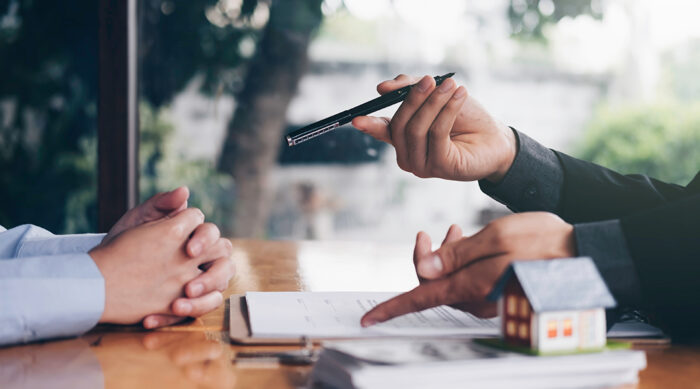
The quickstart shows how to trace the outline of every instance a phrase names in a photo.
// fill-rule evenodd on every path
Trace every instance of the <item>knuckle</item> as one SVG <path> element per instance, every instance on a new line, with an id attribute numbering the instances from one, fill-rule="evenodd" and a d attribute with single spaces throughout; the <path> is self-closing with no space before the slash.
<path id="1" fill-rule="evenodd" d="M 177 275 L 176 279 L 179 285 L 184 285 L 186 284 L 193 279 L 196 275 L 189 271 L 182 271 Z"/>
<path id="2" fill-rule="evenodd" d="M 435 125 L 431 125 L 431 126 L 428 131 L 428 139 L 432 142 L 434 142 L 440 140 L 441 134 L 441 133 Z"/>
<path id="3" fill-rule="evenodd" d="M 500 228 L 494 229 L 492 233 L 492 244 L 496 247 L 502 248 L 506 248 L 509 246 L 511 239 L 509 239 L 509 235 L 507 230 L 501 227 Z"/>
<path id="4" fill-rule="evenodd" d="M 421 178 L 428 178 L 429 176 L 429 174 L 426 174 L 424 171 L 420 170 L 415 170 L 412 172 L 416 177 Z"/>
<path id="5" fill-rule="evenodd" d="M 203 287 L 203 291 L 201 295 L 205 294 L 213 289 L 213 284 L 210 276 L 209 275 L 205 275 L 205 276 L 200 277 L 197 282 L 200 283 Z"/>
<path id="6" fill-rule="evenodd" d="M 233 243 L 228 239 L 224 238 L 220 238 L 223 242 L 227 256 L 229 256 L 232 254 L 233 250 Z"/>
<path id="7" fill-rule="evenodd" d="M 450 282 L 445 284 L 442 288 L 441 295 L 444 296 L 444 303 L 454 303 L 458 301 L 457 297 L 459 296 L 461 291 L 459 284 L 454 282 Z"/>
<path id="8" fill-rule="evenodd" d="M 487 305 L 480 305 L 471 310 L 474 315 L 480 318 L 488 318 L 494 316 L 494 310 L 491 306 Z"/>
<path id="9" fill-rule="evenodd" d="M 392 119 L 389 123 L 388 127 L 389 135 L 393 138 L 401 129 L 399 125 L 393 120 Z"/>
<path id="10" fill-rule="evenodd" d="M 220 235 L 220 231 L 218 227 L 214 224 L 210 222 L 209 222 L 202 224 L 202 228 L 206 229 L 207 233 L 217 236 L 217 239 Z"/>
<path id="11" fill-rule="evenodd" d="M 229 257 L 231 253 L 230 244 L 227 239 L 219 238 L 217 242 L 217 248 L 216 253 L 218 257 Z"/>
<path id="12" fill-rule="evenodd" d="M 459 267 L 459 254 L 455 245 L 449 244 L 446 249 L 440 249 L 438 255 L 442 261 L 443 265 L 445 271 L 452 271 Z"/>
<path id="13" fill-rule="evenodd" d="M 446 106 L 448 110 L 454 110 L 460 109 L 463 103 L 461 99 L 456 98 L 452 98 L 447 102 Z"/>
<path id="14" fill-rule="evenodd" d="M 180 222 L 176 222 L 171 225 L 168 230 L 168 234 L 178 239 L 184 238 L 185 232 L 185 228 L 184 224 Z"/>
<path id="15" fill-rule="evenodd" d="M 418 177 L 422 179 L 429 178 L 430 176 L 431 175 L 424 172 L 420 172 L 416 174 L 414 174 Z"/>
<path id="16" fill-rule="evenodd" d="M 411 171 L 410 167 L 406 161 L 397 154 L 397 164 L 401 170 L 408 172 L 412 172 Z"/>
<path id="17" fill-rule="evenodd" d="M 217 290 L 222 292 L 226 290 L 228 288 L 229 284 L 229 280 L 228 278 L 226 279 L 221 281 L 218 285 Z"/>
<path id="18" fill-rule="evenodd" d="M 425 296 L 422 294 L 417 294 L 413 296 L 413 298 L 408 301 L 408 305 L 411 311 L 418 311 L 422 310 L 424 305 L 425 305 Z"/>
<path id="19" fill-rule="evenodd" d="M 187 212 L 187 216 L 192 218 L 195 219 L 204 220 L 204 215 L 202 211 L 198 208 L 188 208 L 183 212 Z"/>
<path id="20" fill-rule="evenodd" d="M 408 136 L 413 137 L 417 137 L 415 138 L 422 136 L 422 131 L 423 133 L 421 126 L 412 121 L 410 121 L 406 126 L 406 132 Z"/>
<path id="21" fill-rule="evenodd" d="M 444 170 L 441 166 L 437 165 L 432 161 L 428 158 L 428 165 L 426 170 L 431 177 L 442 177 L 444 174 Z"/>

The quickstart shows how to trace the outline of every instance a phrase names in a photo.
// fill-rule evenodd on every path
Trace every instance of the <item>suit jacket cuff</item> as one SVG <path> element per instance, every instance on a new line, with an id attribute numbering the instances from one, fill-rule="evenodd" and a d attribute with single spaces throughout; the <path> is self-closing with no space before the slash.
<path id="1" fill-rule="evenodd" d="M 592 258 L 608 287 L 618 303 L 618 307 L 638 307 L 641 301 L 641 291 L 637 273 L 624 236 L 619 219 L 605 221 L 577 224 L 574 227 L 577 250 L 579 256 L 588 256 Z"/>
<path id="2" fill-rule="evenodd" d="M 515 134 L 518 144 L 518 151 L 511 167 L 502 180 L 495 184 L 485 180 L 479 180 L 479 186 L 483 192 L 498 201 L 502 203 L 515 212 L 534 211 L 540 211 L 555 212 L 558 208 L 564 177 L 563 170 L 558 158 L 555 153 L 524 134 L 512 129 Z"/>

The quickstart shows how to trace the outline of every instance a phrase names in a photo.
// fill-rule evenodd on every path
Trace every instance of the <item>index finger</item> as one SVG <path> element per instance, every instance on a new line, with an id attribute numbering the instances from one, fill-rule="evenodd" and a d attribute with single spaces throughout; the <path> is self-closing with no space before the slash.
<path id="1" fill-rule="evenodd" d="M 377 91 L 382 95 L 403 87 L 417 83 L 421 77 L 409 76 L 404 74 L 400 74 L 392 80 L 388 80 L 384 81 L 377 85 Z"/>
<path id="2" fill-rule="evenodd" d="M 451 301 L 449 295 L 450 279 L 441 279 L 430 283 L 422 284 L 410 291 L 399 295 L 376 306 L 365 314 L 361 320 L 361 326 L 366 327 L 389 320 L 402 315 L 423 310 L 437 306 L 454 303 L 457 301 Z"/>

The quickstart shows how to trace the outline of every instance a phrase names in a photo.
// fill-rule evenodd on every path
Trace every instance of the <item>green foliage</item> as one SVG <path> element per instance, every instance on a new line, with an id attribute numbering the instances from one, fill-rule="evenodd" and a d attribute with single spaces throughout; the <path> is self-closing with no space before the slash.
<path id="1" fill-rule="evenodd" d="M 9 227 L 26 223 L 37 224 L 56 232 L 75 232 L 93 229 L 96 216 L 94 204 L 72 200 L 72 196 L 95 190 L 96 165 L 86 166 L 85 152 L 94 152 L 95 143 L 88 140 L 96 131 L 97 61 L 97 1 L 85 1 L 69 6 L 61 2 L 41 2 L 10 0 L 0 0 L 0 205 L 0 224 Z M 78 217 L 89 223 L 66 224 L 66 215 L 70 211 Z M 77 209 L 78 202 L 84 205 Z"/>
<path id="2" fill-rule="evenodd" d="M 640 173 L 665 181 L 685 185 L 694 177 L 700 167 L 700 102 L 687 104 L 667 103 L 621 107 L 607 107 L 599 109 L 586 132 L 578 154 L 580 158 L 591 161 L 625 174 Z"/>
<path id="3" fill-rule="evenodd" d="M 141 131 L 139 157 L 141 162 L 140 183 L 140 197 L 144 200 L 159 192 L 171 190 L 182 185 L 187 185 L 191 193 L 189 205 L 200 208 L 207 217 L 208 221 L 213 222 L 223 228 L 231 222 L 225 218 L 231 212 L 226 212 L 226 208 L 233 205 L 233 180 L 230 175 L 217 172 L 213 163 L 209 161 L 195 160 L 188 160 L 174 150 L 172 138 L 174 128 L 168 117 L 168 109 L 161 108 L 156 110 L 147 103 L 141 103 L 140 108 L 140 127 Z"/>
<path id="4" fill-rule="evenodd" d="M 0 0 L 0 204 L 0 224 L 9 227 L 25 223 L 37 224 L 57 233 L 88 232 L 96 229 L 96 134 L 98 1 L 78 0 L 70 3 Z M 158 106 L 166 103 L 196 75 L 204 75 L 206 91 L 226 92 L 233 89 L 245 57 L 238 50 L 242 38 L 258 36 L 261 27 L 248 22 L 258 6 L 267 7 L 270 3 L 244 0 L 236 14 L 217 0 L 143 0 L 138 2 L 141 8 L 140 37 L 141 86 L 144 99 Z M 166 150 L 155 147 L 142 152 L 146 178 L 153 177 Z M 190 170 L 170 164 L 173 175 L 180 168 L 181 183 L 191 178 L 201 186 L 207 181 L 204 166 L 196 161 Z M 166 137 L 163 128 L 145 129 L 144 146 Z M 223 23 L 216 25 L 206 15 L 213 9 L 219 10 Z M 194 203 L 208 204 L 204 194 L 193 193 Z M 165 186 L 164 178 L 149 188 Z"/>

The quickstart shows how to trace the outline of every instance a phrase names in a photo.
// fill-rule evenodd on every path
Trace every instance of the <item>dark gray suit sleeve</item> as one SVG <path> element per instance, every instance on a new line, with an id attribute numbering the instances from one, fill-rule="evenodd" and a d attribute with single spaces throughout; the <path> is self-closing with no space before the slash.
<path id="1" fill-rule="evenodd" d="M 591 257 L 611 292 L 615 297 L 619 307 L 639 307 L 641 303 L 641 290 L 637 274 L 619 219 L 608 221 L 574 224 L 574 230 L 578 255 Z"/>
<path id="2" fill-rule="evenodd" d="M 556 153 L 527 136 L 513 129 L 518 143 L 518 150 L 512 166 L 501 181 L 495 184 L 484 180 L 478 182 L 482 191 L 515 212 L 536 211 L 544 211 L 558 214 L 565 174 L 561 163 Z M 575 224 L 574 228 L 578 255 L 592 257 L 597 267 L 620 306 L 637 305 L 640 300 L 640 289 L 633 261 L 630 254 L 618 219 L 589 223 Z"/>
<path id="3" fill-rule="evenodd" d="M 501 181 L 495 184 L 485 180 L 480 180 L 479 185 L 482 191 L 486 194 L 505 205 L 514 212 L 539 211 L 556 212 L 560 199 L 564 178 L 564 172 L 555 153 L 524 134 L 514 130 L 518 146 L 518 150 L 512 166 Z"/>

